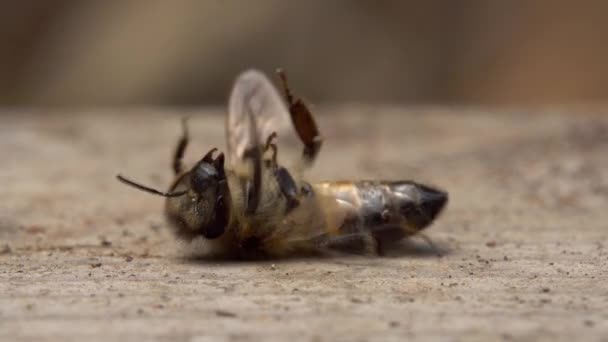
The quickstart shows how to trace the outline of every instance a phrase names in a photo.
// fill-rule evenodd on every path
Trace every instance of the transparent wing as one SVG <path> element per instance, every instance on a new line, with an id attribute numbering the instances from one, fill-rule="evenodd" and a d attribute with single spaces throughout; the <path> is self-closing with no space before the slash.
<path id="1" fill-rule="evenodd" d="M 269 238 L 270 242 L 276 246 L 281 246 L 286 251 L 307 249 L 325 253 L 338 253 L 370 255 L 376 253 L 376 243 L 370 232 L 354 229 L 343 232 L 340 228 L 347 218 L 357 214 L 355 209 L 350 203 L 336 199 L 332 197 L 319 194 L 313 198 L 303 199 L 300 206 L 292 211 L 284 221 L 277 227 Z"/>
<path id="2" fill-rule="evenodd" d="M 234 167 L 243 161 L 246 151 L 253 148 L 260 148 L 274 131 L 277 135 L 276 142 L 278 149 L 278 159 L 280 164 L 288 166 L 293 165 L 299 155 L 303 145 L 299 139 L 295 130 L 288 110 L 281 97 L 271 82 L 262 72 L 255 70 L 246 70 L 237 78 L 230 95 L 226 126 L 227 144 L 227 154 L 229 163 Z"/>

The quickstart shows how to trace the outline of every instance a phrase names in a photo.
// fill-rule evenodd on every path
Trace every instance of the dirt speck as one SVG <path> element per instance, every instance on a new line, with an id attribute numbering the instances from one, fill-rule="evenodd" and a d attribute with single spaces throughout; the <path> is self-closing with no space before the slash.
<path id="1" fill-rule="evenodd" d="M 218 309 L 219 310 L 215 310 L 215 314 L 220 317 L 226 317 L 233 318 L 237 317 L 237 314 L 229 311 Z"/>
<path id="2" fill-rule="evenodd" d="M 98 262 L 97 263 L 93 263 L 89 265 L 93 268 L 98 268 L 102 266 L 102 263 Z"/>
<path id="3" fill-rule="evenodd" d="M 13 253 L 11 248 L 8 244 L 4 244 L 2 248 L 0 248 L 0 255 L 4 255 Z"/>
<path id="4" fill-rule="evenodd" d="M 28 234 L 42 234 L 46 232 L 46 228 L 40 225 L 31 225 L 25 227 L 25 232 Z"/>
<path id="5" fill-rule="evenodd" d="M 369 300 L 365 300 L 357 297 L 354 297 L 350 298 L 350 300 L 352 303 L 360 304 L 367 303 L 369 302 Z"/>
<path id="6" fill-rule="evenodd" d="M 154 222 L 152 223 L 150 223 L 149 226 L 150 229 L 155 232 L 159 232 L 161 230 L 162 226 L 162 224 Z"/>

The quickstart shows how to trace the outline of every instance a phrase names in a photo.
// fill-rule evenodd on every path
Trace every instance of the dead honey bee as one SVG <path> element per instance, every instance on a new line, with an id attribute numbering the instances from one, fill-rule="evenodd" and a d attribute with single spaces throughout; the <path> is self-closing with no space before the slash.
<path id="1" fill-rule="evenodd" d="M 322 146 L 322 139 L 312 114 L 302 100 L 292 95 L 284 72 L 277 70 L 287 106 L 268 78 L 258 70 L 247 70 L 238 77 L 231 92 L 226 123 L 227 146 L 226 157 L 213 148 L 189 170 L 181 162 L 189 140 L 186 120 L 182 126 L 182 135 L 175 150 L 172 166 L 176 176 L 168 192 L 162 192 L 117 175 L 120 181 L 141 190 L 166 197 L 165 216 L 178 237 L 188 240 L 202 237 L 218 251 L 243 257 L 282 256 L 297 253 L 339 252 L 361 254 L 381 254 L 385 244 L 413 235 L 431 224 L 446 205 L 448 197 L 446 192 L 412 181 L 392 181 L 322 182 L 311 185 L 303 179 L 301 173 L 312 165 Z M 284 153 L 295 148 L 300 152 Z"/>

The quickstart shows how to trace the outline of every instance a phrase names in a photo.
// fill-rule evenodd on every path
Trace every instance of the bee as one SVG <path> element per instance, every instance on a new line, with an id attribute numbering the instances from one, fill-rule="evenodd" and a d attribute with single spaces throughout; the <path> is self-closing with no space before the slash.
<path id="1" fill-rule="evenodd" d="M 216 251 L 243 258 L 279 257 L 301 253 L 325 253 L 382 254 L 386 244 L 414 235 L 431 224 L 438 216 L 448 201 L 447 192 L 412 181 L 334 181 L 311 184 L 304 179 L 303 172 L 312 166 L 321 149 L 323 140 L 310 110 L 303 101 L 292 94 L 285 73 L 279 69 L 278 74 L 284 100 L 268 78 L 260 71 L 248 70 L 238 76 L 230 94 L 226 124 L 227 149 L 225 154 L 213 148 L 189 169 L 184 166 L 182 159 L 189 141 L 186 119 L 182 121 L 182 134 L 175 149 L 172 165 L 176 177 L 166 193 L 117 175 L 120 181 L 137 189 L 165 197 L 165 217 L 177 236 L 188 241 L 201 237 Z"/>

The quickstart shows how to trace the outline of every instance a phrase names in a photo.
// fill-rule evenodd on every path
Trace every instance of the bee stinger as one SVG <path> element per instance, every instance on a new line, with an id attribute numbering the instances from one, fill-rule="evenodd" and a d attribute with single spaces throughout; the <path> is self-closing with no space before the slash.
<path id="1" fill-rule="evenodd" d="M 203 237 L 218 250 L 241 257 L 282 256 L 297 253 L 339 252 L 361 254 L 381 254 L 383 245 L 415 234 L 428 226 L 435 220 L 447 203 L 448 197 L 446 192 L 412 181 L 336 181 L 311 184 L 302 179 L 301 172 L 313 165 L 322 145 L 322 139 L 312 114 L 303 101 L 292 94 L 283 71 L 278 70 L 286 105 L 268 78 L 258 70 L 247 70 L 238 77 L 230 95 L 226 125 L 227 147 L 226 156 L 213 148 L 189 170 L 181 162 L 189 140 L 186 120 L 183 121 L 182 134 L 175 151 L 172 163 L 175 179 L 167 192 L 162 192 L 118 176 L 120 181 L 141 190 L 166 197 L 165 216 L 178 237 L 188 240 Z"/>

